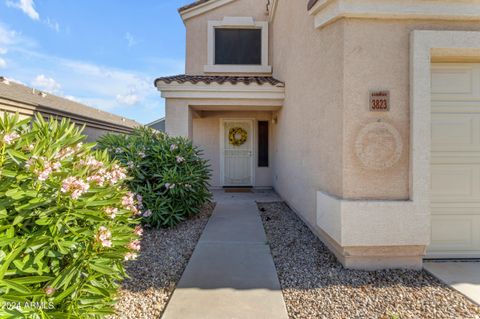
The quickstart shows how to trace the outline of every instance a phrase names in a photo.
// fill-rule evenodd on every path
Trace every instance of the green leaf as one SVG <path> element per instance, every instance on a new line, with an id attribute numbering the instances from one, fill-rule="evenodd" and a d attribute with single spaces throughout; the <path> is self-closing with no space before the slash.
<path id="1" fill-rule="evenodd" d="M 103 274 L 110 274 L 112 273 L 112 269 L 108 267 L 99 265 L 91 264 L 90 263 L 90 267 L 94 270 L 99 272 Z"/>
<path id="2" fill-rule="evenodd" d="M 3 168 L 0 170 L 0 174 L 5 177 L 14 178 L 16 177 L 17 173 L 15 171 L 9 170 Z"/>
<path id="3" fill-rule="evenodd" d="M 10 244 L 16 241 L 16 238 L 0 238 L 0 247 L 2 247 Z"/>
<path id="4" fill-rule="evenodd" d="M 60 302 L 68 296 L 74 291 L 76 290 L 79 285 L 79 283 L 77 283 L 70 286 L 70 287 L 65 290 L 55 298 L 53 302 L 56 304 L 60 303 Z"/>
<path id="5" fill-rule="evenodd" d="M 26 160 L 24 161 L 28 160 L 28 157 L 24 154 L 15 150 L 11 149 L 8 149 L 7 152 L 12 158 L 13 159 L 17 159 Z"/>
<path id="6" fill-rule="evenodd" d="M 17 215 L 14 220 L 12 224 L 12 225 L 16 225 L 23 221 L 24 220 L 24 216 L 20 215 Z"/>
<path id="7" fill-rule="evenodd" d="M 54 277 L 44 276 L 27 276 L 29 277 L 25 277 L 10 279 L 10 281 L 15 283 L 22 284 L 32 284 L 50 281 L 54 279 Z"/>
<path id="8" fill-rule="evenodd" d="M 2 279 L 4 280 L 0 280 L 0 285 L 2 285 L 12 289 L 19 292 L 28 294 L 31 293 L 31 290 L 23 284 L 10 280 Z"/>
<path id="9" fill-rule="evenodd" d="M 50 225 L 54 223 L 54 219 L 52 218 L 42 218 L 35 221 L 36 224 L 41 226 Z"/>

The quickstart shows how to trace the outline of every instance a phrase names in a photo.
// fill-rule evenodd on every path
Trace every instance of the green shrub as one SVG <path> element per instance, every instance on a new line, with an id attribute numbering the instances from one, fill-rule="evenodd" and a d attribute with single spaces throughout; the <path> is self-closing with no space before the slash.
<path id="1" fill-rule="evenodd" d="M 108 150 L 110 154 L 126 167 L 132 179 L 128 183 L 132 191 L 142 195 L 144 204 L 147 211 L 144 216 L 145 222 L 155 227 L 171 227 L 191 216 L 197 214 L 203 205 L 211 199 L 209 188 L 210 169 L 207 161 L 202 159 L 200 150 L 192 145 L 190 141 L 184 138 L 170 137 L 164 133 L 156 132 L 148 128 L 138 128 L 130 135 L 107 135 L 99 140 L 100 148 Z"/>
<path id="2" fill-rule="evenodd" d="M 119 283 L 126 275 L 122 263 L 124 259 L 134 258 L 139 246 L 138 239 L 142 231 L 135 216 L 139 214 L 137 200 L 122 185 L 125 178 L 124 169 L 109 159 L 108 154 L 92 150 L 93 144 L 82 144 L 81 129 L 67 121 L 58 122 L 54 120 L 46 121 L 39 116 L 30 124 L 31 119 L 19 121 L 18 116 L 4 115 L 0 122 L 0 318 L 101 318 L 112 312 L 114 299 Z"/>

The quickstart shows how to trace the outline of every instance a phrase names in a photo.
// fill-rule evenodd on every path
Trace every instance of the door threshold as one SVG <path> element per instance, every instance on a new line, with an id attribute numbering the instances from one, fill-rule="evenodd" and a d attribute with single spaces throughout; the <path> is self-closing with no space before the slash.
<path id="1" fill-rule="evenodd" d="M 253 188 L 254 187 L 248 186 L 224 186 L 223 188 L 225 193 L 248 193 L 252 192 Z"/>

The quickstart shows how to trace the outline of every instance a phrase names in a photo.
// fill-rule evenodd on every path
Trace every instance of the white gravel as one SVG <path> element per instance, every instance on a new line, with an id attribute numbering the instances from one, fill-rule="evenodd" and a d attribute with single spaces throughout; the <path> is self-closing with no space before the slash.
<path id="1" fill-rule="evenodd" d="M 140 257 L 135 261 L 128 262 L 126 266 L 130 278 L 125 280 L 119 293 L 119 298 L 116 308 L 117 315 L 109 318 L 116 319 L 141 319 L 160 318 L 176 285 L 182 274 L 190 258 L 204 228 L 214 208 L 214 204 L 207 204 L 200 214 L 180 224 L 176 228 L 168 229 L 145 229 Z"/>
<path id="2" fill-rule="evenodd" d="M 290 318 L 438 318 L 480 318 L 480 308 L 459 293 L 450 289 L 424 271 L 398 270 L 375 271 L 371 272 L 347 270 L 342 267 L 324 245 L 294 213 L 283 203 L 259 204 L 263 221 L 283 292 Z"/>

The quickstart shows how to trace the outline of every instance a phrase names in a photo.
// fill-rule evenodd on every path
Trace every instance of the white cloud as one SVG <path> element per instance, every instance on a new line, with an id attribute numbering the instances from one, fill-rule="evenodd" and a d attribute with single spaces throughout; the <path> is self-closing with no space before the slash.
<path id="1" fill-rule="evenodd" d="M 32 85 L 37 88 L 53 93 L 57 92 L 61 89 L 61 85 L 52 78 L 49 78 L 42 74 L 40 75 L 39 75 L 32 81 Z"/>
<path id="2" fill-rule="evenodd" d="M 42 90 L 50 92 L 90 106 L 116 113 L 129 118 L 134 118 L 143 123 L 150 122 L 154 119 L 163 115 L 164 103 L 153 84 L 154 77 L 183 72 L 183 60 L 151 58 L 147 63 L 154 72 L 115 68 L 85 61 L 69 59 L 43 53 L 36 41 L 12 29 L 0 21 L 0 47 L 8 51 L 2 58 L 7 59 L 9 75 L 19 79 Z"/>
<path id="3" fill-rule="evenodd" d="M 60 32 L 60 27 L 59 23 L 55 21 L 50 19 L 51 18 L 47 18 L 44 22 L 49 28 L 57 32 Z"/>
<path id="4" fill-rule="evenodd" d="M 7 64 L 5 59 L 1 58 L 0 59 L 0 69 L 2 69 L 6 68 Z"/>
<path id="5" fill-rule="evenodd" d="M 7 28 L 1 25 L 0 26 L 0 45 L 4 46 L 13 44 L 17 35 L 15 31 L 7 29 Z M 4 48 L 3 48 L 4 50 L 6 49 Z"/>
<path id="6" fill-rule="evenodd" d="M 125 39 L 127 40 L 128 47 L 132 47 L 136 45 L 137 43 L 138 45 L 138 43 L 131 33 L 127 32 L 125 35 Z"/>
<path id="7" fill-rule="evenodd" d="M 128 93 L 130 94 L 122 95 L 120 94 L 116 96 L 116 100 L 118 103 L 130 106 L 137 104 L 141 99 L 138 95 L 133 93 Z"/>
<path id="8" fill-rule="evenodd" d="M 39 20 L 40 17 L 38 13 L 35 9 L 34 6 L 35 8 L 34 0 L 18 0 L 18 2 L 14 2 L 13 0 L 7 0 L 6 2 L 7 6 L 17 8 L 21 10 L 26 14 L 32 19 L 35 20 Z"/>
<path id="9" fill-rule="evenodd" d="M 30 38 L 25 36 L 19 32 L 11 29 L 5 25 L 0 21 L 0 49 L 3 53 L 1 54 L 6 54 L 8 49 L 16 48 L 27 49 L 31 49 L 38 47 L 36 41 Z"/>
<path id="10" fill-rule="evenodd" d="M 0 55 L 3 55 L 7 53 L 9 51 L 5 48 L 1 48 L 0 46 Z"/>

